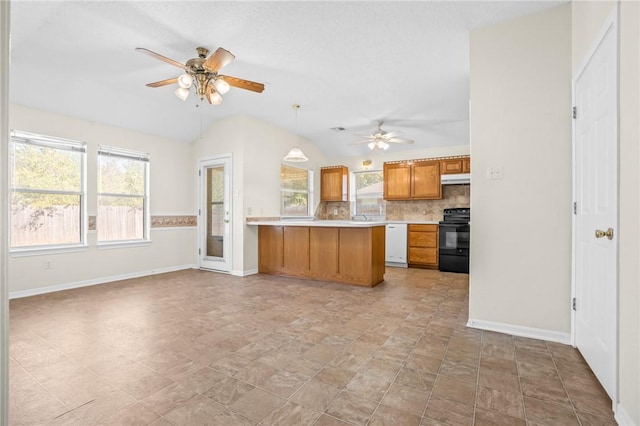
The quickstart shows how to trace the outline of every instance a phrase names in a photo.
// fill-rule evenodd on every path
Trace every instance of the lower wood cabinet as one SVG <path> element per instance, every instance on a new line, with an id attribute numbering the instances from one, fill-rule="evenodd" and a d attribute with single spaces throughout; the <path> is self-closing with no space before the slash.
<path id="1" fill-rule="evenodd" d="M 433 269 L 438 269 L 438 225 L 432 224 L 410 224 L 408 227 L 408 260 L 409 266 L 421 267 Z"/>
<path id="2" fill-rule="evenodd" d="M 385 269 L 385 225 L 370 227 L 261 226 L 258 230 L 258 264 L 260 273 L 291 276 L 352 284 L 371 287 L 383 281 Z"/>

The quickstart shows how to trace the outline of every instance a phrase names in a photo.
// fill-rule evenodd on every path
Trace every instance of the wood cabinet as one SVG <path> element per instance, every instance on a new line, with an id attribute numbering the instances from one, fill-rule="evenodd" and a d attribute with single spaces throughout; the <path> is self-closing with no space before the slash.
<path id="1" fill-rule="evenodd" d="M 259 273 L 290 276 L 301 278 L 323 280 L 371 287 L 383 281 L 385 269 L 385 226 L 382 224 L 377 226 L 365 227 L 339 227 L 285 226 L 260 225 L 258 231 Z"/>
<path id="2" fill-rule="evenodd" d="M 451 174 L 470 173 L 470 157 L 466 157 L 450 158 L 446 158 L 441 160 L 441 174 Z"/>
<path id="3" fill-rule="evenodd" d="M 332 166 L 321 168 L 321 201 L 348 201 L 348 192 L 349 188 L 348 179 L 348 168 L 345 166 Z"/>
<path id="4" fill-rule="evenodd" d="M 384 163 L 383 168 L 384 194 L 384 200 L 403 200 L 411 198 L 411 165 L 404 163 Z"/>
<path id="5" fill-rule="evenodd" d="M 409 266 L 420 267 L 434 269 L 438 269 L 438 225 L 432 224 L 410 224 L 408 227 L 408 260 Z"/>
<path id="6" fill-rule="evenodd" d="M 391 163 L 385 163 L 383 166 L 384 180 L 384 200 L 390 200 L 431 199 L 442 199 L 442 190 L 440 178 L 440 161 L 422 161 Z"/>

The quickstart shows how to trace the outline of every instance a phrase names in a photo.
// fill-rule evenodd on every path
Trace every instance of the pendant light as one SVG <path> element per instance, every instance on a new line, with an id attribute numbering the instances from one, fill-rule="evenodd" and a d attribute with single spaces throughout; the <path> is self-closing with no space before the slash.
<path id="1" fill-rule="evenodd" d="M 304 162 L 309 160 L 305 155 L 300 148 L 294 147 L 288 153 L 283 159 L 284 161 L 291 162 Z M 298 111 L 301 105 L 297 104 L 293 104 L 293 108 L 296 112 L 296 127 L 295 125 L 296 141 L 298 138 Z"/>

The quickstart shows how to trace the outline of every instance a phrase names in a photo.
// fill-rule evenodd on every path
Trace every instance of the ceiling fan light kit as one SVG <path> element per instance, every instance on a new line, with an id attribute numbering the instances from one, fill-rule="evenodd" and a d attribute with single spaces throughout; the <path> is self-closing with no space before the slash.
<path id="1" fill-rule="evenodd" d="M 389 148 L 391 143 L 409 144 L 413 144 L 414 140 L 399 138 L 397 137 L 401 132 L 388 132 L 382 129 L 383 122 L 378 120 L 378 125 L 376 131 L 369 135 L 357 135 L 366 138 L 363 140 L 349 144 L 354 145 L 367 144 L 368 148 L 374 151 L 385 150 Z"/>
<path id="2" fill-rule="evenodd" d="M 196 48 L 199 57 L 190 59 L 184 64 L 166 57 L 144 48 L 136 48 L 136 50 L 177 67 L 183 69 L 185 73 L 177 77 L 147 84 L 148 87 L 160 87 L 177 83 L 178 89 L 174 92 L 177 97 L 184 101 L 188 98 L 192 86 L 201 101 L 205 99 L 212 105 L 218 105 L 223 102 L 222 95 L 228 92 L 231 86 L 259 93 L 264 90 L 264 84 L 229 76 L 218 75 L 220 69 L 235 59 L 234 55 L 225 49 L 219 47 L 207 60 L 208 49 L 201 47 Z"/>

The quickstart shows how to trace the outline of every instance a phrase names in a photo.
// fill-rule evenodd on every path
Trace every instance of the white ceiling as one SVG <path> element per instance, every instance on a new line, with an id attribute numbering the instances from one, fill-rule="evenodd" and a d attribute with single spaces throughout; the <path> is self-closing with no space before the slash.
<path id="1" fill-rule="evenodd" d="M 563 1 L 460 2 L 456 1 L 402 2 L 357 1 L 294 2 L 144 1 L 12 1 L 10 95 L 12 103 L 57 112 L 115 126 L 137 130 L 184 142 L 192 141 L 214 121 L 236 114 L 248 114 L 296 132 L 296 116 L 291 104 L 300 103 L 297 132 L 315 142 L 328 157 L 363 155 L 368 149 L 366 145 L 348 146 L 359 139 L 351 133 L 371 133 L 377 120 L 385 120 L 385 130 L 402 132 L 402 137 L 416 140 L 414 146 L 394 145 L 389 149 L 397 150 L 468 144 L 469 51 L 468 30 L 556 6 Z M 196 55 L 198 45 L 213 50 L 221 46 L 235 54 L 236 60 L 222 69 L 221 73 L 265 83 L 267 89 L 261 94 L 232 88 L 220 106 L 199 103 L 194 96 L 183 103 L 173 95 L 174 87 L 148 88 L 145 83 L 177 76 L 181 70 L 133 50 L 141 46 L 183 63 Z M 330 131 L 330 127 L 345 126 L 345 132 Z"/>

